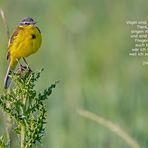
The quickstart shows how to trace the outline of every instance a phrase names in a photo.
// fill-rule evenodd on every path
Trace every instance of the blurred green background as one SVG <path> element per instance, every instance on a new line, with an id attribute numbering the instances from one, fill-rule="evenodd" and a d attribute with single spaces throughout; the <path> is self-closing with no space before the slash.
<path id="1" fill-rule="evenodd" d="M 129 133 L 139 144 L 143 148 L 148 148 L 148 112 L 148 66 L 142 66 L 142 58 L 128 56 L 129 50 L 133 45 L 129 36 L 130 28 L 126 24 L 126 20 L 146 20 L 148 15 L 148 4 L 147 0 L 124 0 L 126 1 L 116 0 L 109 1 L 105 0 L 0 0 L 0 6 L 5 11 L 11 34 L 21 19 L 27 16 L 31 16 L 37 21 L 43 37 L 43 41 L 42 46 L 38 52 L 27 59 L 33 70 L 38 70 L 44 67 L 44 71 L 41 76 L 40 80 L 37 85 L 37 89 L 40 91 L 56 80 L 61 80 L 48 101 L 47 128 L 42 144 L 38 144 L 38 148 L 108 148 L 128 148 L 129 146 L 118 136 L 102 126 L 81 117 L 76 113 L 79 108 L 86 109 L 111 121 L 119 125 Z M 3 80 L 6 72 L 7 64 L 6 59 L 7 41 L 6 31 L 0 19 L 0 76 L 0 91 L 2 94 L 3 88 Z M 4 119 L 0 116 L 0 135 L 3 134 L 2 124 Z"/>

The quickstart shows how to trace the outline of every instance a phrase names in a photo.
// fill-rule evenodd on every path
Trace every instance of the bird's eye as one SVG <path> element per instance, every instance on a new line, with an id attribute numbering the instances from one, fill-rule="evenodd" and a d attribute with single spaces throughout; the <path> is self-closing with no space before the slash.
<path id="1" fill-rule="evenodd" d="M 25 22 L 25 25 L 29 25 L 31 23 Z"/>

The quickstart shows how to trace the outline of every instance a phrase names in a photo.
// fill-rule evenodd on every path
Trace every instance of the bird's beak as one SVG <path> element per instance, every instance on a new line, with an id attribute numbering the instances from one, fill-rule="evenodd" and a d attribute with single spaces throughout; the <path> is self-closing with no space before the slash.
<path id="1" fill-rule="evenodd" d="M 34 25 L 38 23 L 34 21 L 33 22 Z"/>

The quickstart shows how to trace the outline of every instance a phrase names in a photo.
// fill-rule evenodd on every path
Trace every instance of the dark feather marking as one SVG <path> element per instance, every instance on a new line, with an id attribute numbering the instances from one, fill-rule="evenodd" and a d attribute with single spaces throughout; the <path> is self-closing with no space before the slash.
<path id="1" fill-rule="evenodd" d="M 36 27 L 40 33 L 41 33 L 40 29 L 37 27 Z"/>
<path id="2" fill-rule="evenodd" d="M 35 39 L 36 37 L 36 35 L 34 34 L 32 34 L 32 39 Z"/>

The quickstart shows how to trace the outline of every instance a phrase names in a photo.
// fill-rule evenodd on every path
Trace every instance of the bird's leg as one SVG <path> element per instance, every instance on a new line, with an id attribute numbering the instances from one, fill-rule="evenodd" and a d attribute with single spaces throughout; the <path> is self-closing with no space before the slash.
<path id="1" fill-rule="evenodd" d="M 26 65 L 29 67 L 29 66 L 25 58 L 23 56 L 23 59 Z"/>
<path id="2" fill-rule="evenodd" d="M 23 71 L 27 68 L 21 64 L 19 60 L 20 59 L 16 59 L 17 63 L 18 61 L 20 71 Z"/>
<path id="3" fill-rule="evenodd" d="M 25 63 L 26 64 L 28 69 L 30 70 L 28 71 L 32 71 L 27 62 L 25 58 L 23 56 L 23 59 Z"/>
<path id="4" fill-rule="evenodd" d="M 20 67 L 23 67 L 19 60 L 20 59 L 16 59 L 16 60 L 18 64 L 20 69 L 22 68 Z"/>

